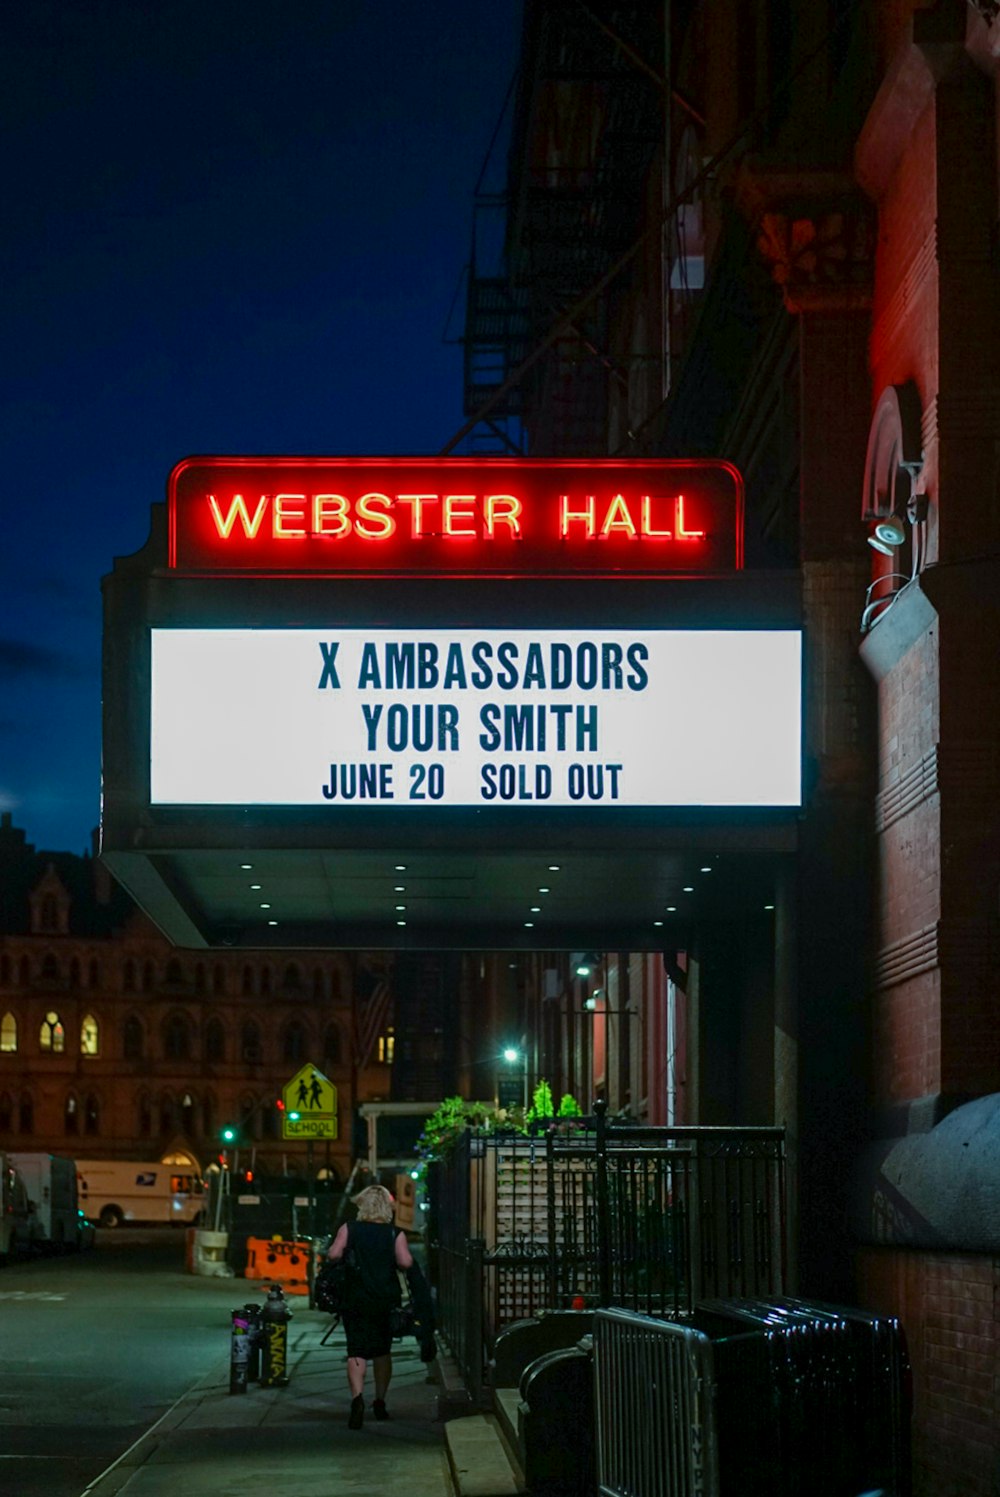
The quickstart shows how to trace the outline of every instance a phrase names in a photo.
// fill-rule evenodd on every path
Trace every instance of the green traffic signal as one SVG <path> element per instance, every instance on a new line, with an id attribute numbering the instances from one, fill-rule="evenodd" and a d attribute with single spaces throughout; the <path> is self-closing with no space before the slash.
<path id="1" fill-rule="evenodd" d="M 220 1138 L 222 1142 L 228 1144 L 235 1143 L 239 1137 L 239 1131 L 237 1127 L 233 1125 L 227 1125 L 220 1129 Z"/>

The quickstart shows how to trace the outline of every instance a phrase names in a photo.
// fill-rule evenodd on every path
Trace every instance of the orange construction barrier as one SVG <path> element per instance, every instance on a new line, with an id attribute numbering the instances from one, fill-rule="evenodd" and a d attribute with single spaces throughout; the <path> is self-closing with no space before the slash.
<path id="1" fill-rule="evenodd" d="M 260 1280 L 280 1285 L 286 1294 L 309 1294 L 308 1272 L 310 1245 L 305 1242 L 287 1240 L 280 1238 L 265 1239 L 247 1238 L 247 1262 L 244 1274 L 245 1278 Z"/>

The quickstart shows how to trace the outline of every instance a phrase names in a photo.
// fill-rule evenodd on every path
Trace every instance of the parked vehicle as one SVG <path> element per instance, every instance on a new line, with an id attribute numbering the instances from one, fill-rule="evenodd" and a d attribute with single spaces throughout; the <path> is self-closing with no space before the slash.
<path id="1" fill-rule="evenodd" d="M 4 1261 L 11 1255 L 28 1251 L 31 1245 L 31 1215 L 28 1194 L 21 1176 L 8 1155 L 0 1152 L 0 1261 Z"/>
<path id="2" fill-rule="evenodd" d="M 32 1246 L 37 1249 L 59 1252 L 77 1251 L 81 1245 L 81 1236 L 76 1163 L 73 1159 L 42 1153 L 15 1151 L 8 1156 L 24 1182 L 32 1216 Z"/>
<path id="3" fill-rule="evenodd" d="M 80 1205 L 88 1217 L 102 1227 L 120 1227 L 124 1222 L 146 1224 L 165 1223 L 189 1225 L 199 1221 L 204 1203 L 204 1184 L 198 1175 L 161 1162 L 147 1162 L 79 1159 L 76 1163 Z"/>

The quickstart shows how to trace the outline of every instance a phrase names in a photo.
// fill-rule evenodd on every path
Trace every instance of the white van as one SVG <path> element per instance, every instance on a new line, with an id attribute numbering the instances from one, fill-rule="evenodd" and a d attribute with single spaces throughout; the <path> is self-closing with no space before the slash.
<path id="1" fill-rule="evenodd" d="M 88 1217 L 102 1227 L 118 1227 L 125 1222 L 149 1224 L 163 1223 L 193 1225 L 200 1217 L 204 1202 L 204 1184 L 199 1176 L 178 1166 L 154 1162 L 98 1160 L 76 1160 L 80 1206 Z"/>
<path id="2" fill-rule="evenodd" d="M 36 1228 L 35 1247 L 60 1252 L 76 1251 L 80 1246 L 80 1222 L 78 1208 L 78 1192 L 76 1164 L 72 1159 L 48 1154 L 16 1151 L 7 1156 L 21 1176 L 28 1194 Z"/>

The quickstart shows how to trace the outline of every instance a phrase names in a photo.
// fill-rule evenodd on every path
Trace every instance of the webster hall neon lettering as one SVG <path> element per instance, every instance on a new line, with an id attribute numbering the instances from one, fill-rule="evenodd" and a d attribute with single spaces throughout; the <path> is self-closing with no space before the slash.
<path id="1" fill-rule="evenodd" d="M 177 465 L 167 486 L 171 566 L 186 570 L 284 572 L 499 573 L 609 575 L 627 572 L 657 574 L 728 571 L 742 567 L 743 491 L 738 472 L 725 462 L 656 460 L 198 458 Z"/>

